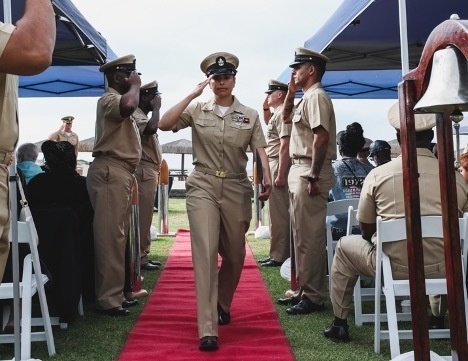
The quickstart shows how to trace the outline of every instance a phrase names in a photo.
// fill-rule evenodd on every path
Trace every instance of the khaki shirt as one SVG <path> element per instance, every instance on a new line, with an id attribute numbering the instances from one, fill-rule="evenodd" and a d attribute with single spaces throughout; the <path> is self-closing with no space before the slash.
<path id="1" fill-rule="evenodd" d="M 73 145 L 76 148 L 78 144 L 79 140 L 78 136 L 76 133 L 72 132 L 67 135 L 67 133 L 63 131 L 61 131 L 57 133 L 56 137 L 50 140 L 59 141 L 67 141 Z"/>
<path id="2" fill-rule="evenodd" d="M 230 173 L 245 173 L 248 160 L 246 152 L 248 147 L 252 150 L 258 148 L 264 148 L 266 144 L 257 111 L 243 105 L 234 97 L 234 101 L 223 117 L 213 99 L 207 102 L 194 102 L 187 107 L 178 119 L 175 132 L 191 125 L 192 129 L 193 153 L 193 164 L 213 170 L 226 171 Z"/>
<path id="3" fill-rule="evenodd" d="M 329 138 L 327 152 L 325 159 L 325 164 L 331 164 L 332 160 L 336 159 L 336 123 L 333 105 L 330 98 L 323 88 L 319 81 L 307 90 L 297 105 L 292 120 L 292 129 L 290 143 L 290 157 L 295 159 L 300 158 L 307 158 L 312 159 L 313 150 L 314 128 L 321 126 L 329 133 Z"/>
<path id="4" fill-rule="evenodd" d="M 290 137 L 292 128 L 292 124 L 286 124 L 282 121 L 282 117 L 283 105 L 276 108 L 269 121 L 268 125 L 266 138 L 267 144 L 266 152 L 269 158 L 278 158 L 280 150 L 280 139 L 284 137 Z"/>
<path id="5" fill-rule="evenodd" d="M 372 170 L 365 179 L 360 197 L 357 215 L 357 219 L 362 223 L 375 224 L 377 216 L 381 216 L 383 220 L 395 219 L 405 217 L 405 202 L 403 188 L 403 180 L 402 159 L 400 155 L 395 159 Z M 438 161 L 430 150 L 419 148 L 417 150 L 418 171 L 420 175 L 419 180 L 420 205 L 421 215 L 441 215 L 441 199 L 439 181 L 439 170 Z M 429 265 L 444 262 L 443 239 L 430 239 L 426 238 L 423 245 L 425 265 Z M 384 250 L 389 256 L 392 262 L 392 267 L 407 266 L 408 262 L 407 258 L 406 241 L 384 244 Z M 460 174 L 456 171 L 457 203 L 460 216 L 468 210 L 468 187 Z M 371 240 L 376 243 L 376 233 Z"/>
<path id="6" fill-rule="evenodd" d="M 19 129 L 17 117 L 18 101 L 18 87 L 19 77 L 15 75 L 0 73 L 0 151 L 13 152 L 18 141 Z M 0 57 L 1 57 L 13 31 L 15 30 L 15 25 L 0 23 Z"/>
<path id="7" fill-rule="evenodd" d="M 123 118 L 120 114 L 120 102 L 122 95 L 118 93 L 115 89 L 109 87 L 108 91 L 103 94 L 99 99 L 97 105 L 97 114 L 95 130 L 95 143 L 92 155 L 94 157 L 105 156 L 109 156 L 125 162 L 136 169 L 141 157 L 141 143 L 138 129 L 132 117 Z"/>
<path id="8" fill-rule="evenodd" d="M 139 162 L 153 165 L 159 171 L 162 158 L 162 150 L 159 142 L 157 132 L 153 135 L 145 135 L 144 132 L 149 120 L 146 114 L 139 108 L 132 114 L 132 116 L 139 129 L 140 136 L 142 149 L 141 161 Z"/>

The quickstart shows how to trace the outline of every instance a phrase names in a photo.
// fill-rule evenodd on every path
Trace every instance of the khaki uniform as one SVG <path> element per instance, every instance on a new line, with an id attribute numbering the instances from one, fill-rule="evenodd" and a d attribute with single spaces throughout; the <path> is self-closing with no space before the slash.
<path id="1" fill-rule="evenodd" d="M 142 151 L 141 159 L 135 174 L 138 182 L 139 214 L 140 244 L 140 257 L 142 266 L 148 262 L 148 255 L 150 251 L 151 244 L 150 229 L 152 224 L 154 204 L 159 177 L 159 173 L 162 157 L 162 153 L 157 134 L 151 135 L 143 135 L 149 119 L 139 107 L 132 116 L 139 129 L 141 141 Z"/>
<path id="2" fill-rule="evenodd" d="M 257 111 L 242 105 L 235 97 L 234 102 L 223 116 L 214 101 L 192 103 L 186 108 L 177 121 L 177 130 L 192 126 L 193 162 L 195 169 L 189 176 L 186 182 L 187 196 L 187 208 L 191 234 L 192 255 L 194 267 L 197 302 L 197 310 L 199 338 L 206 336 L 218 336 L 217 311 L 218 302 L 225 311 L 229 312 L 234 293 L 240 278 L 245 256 L 245 234 L 248 230 L 252 215 L 251 201 L 253 194 L 252 184 L 247 177 L 246 169 L 248 158 L 246 152 L 248 145 L 252 149 L 266 146 Z M 215 176 L 216 171 L 225 172 L 225 178 Z M 218 273 L 218 252 L 221 256 L 222 260 Z"/>
<path id="3" fill-rule="evenodd" d="M 331 299 L 335 316 L 346 320 L 350 309 L 353 294 L 354 286 L 359 275 L 375 277 L 375 267 L 376 257 L 375 250 L 376 234 L 373 235 L 372 244 L 358 235 L 343 237 L 337 245 L 332 268 Z M 396 159 L 373 169 L 366 178 L 362 189 L 356 218 L 361 222 L 371 224 L 376 223 L 376 216 L 381 216 L 383 220 L 395 219 L 405 217 L 405 203 L 403 189 L 403 181 L 402 160 L 401 156 Z M 421 215 L 441 215 L 441 198 L 439 184 L 439 169 L 437 160 L 430 150 L 418 148 L 417 153 L 419 178 L 420 202 Z M 423 243 L 425 265 L 424 270 L 426 275 L 433 278 L 445 277 L 444 239 L 430 238 L 424 238 Z M 384 244 L 384 251 L 391 259 L 393 274 L 396 279 L 408 279 L 408 265 L 406 240 Z M 462 176 L 457 173 L 456 178 L 458 208 L 461 215 L 468 210 L 468 188 Z M 434 309 L 432 313 L 438 317 L 439 311 Z M 430 305 L 435 308 L 439 306 Z"/>
<path id="4" fill-rule="evenodd" d="M 88 171 L 87 180 L 87 186 L 91 202 L 94 209 L 94 219 L 93 224 L 95 248 L 95 255 L 97 308 L 103 310 L 120 307 L 124 299 L 122 292 L 125 280 L 125 251 L 127 240 L 130 212 L 132 187 L 135 180 L 134 174 L 141 157 L 141 144 L 138 129 L 132 118 L 122 118 L 120 114 L 120 102 L 121 96 L 114 88 L 110 88 L 97 102 L 97 116 L 95 134 L 95 145 L 92 154 L 95 158 Z"/>
<path id="5" fill-rule="evenodd" d="M 78 149 L 79 139 L 77 134 L 73 132 L 67 133 L 63 131 L 59 131 L 55 133 L 54 134 L 50 139 L 51 140 L 59 142 L 60 141 L 67 141 L 71 143 L 74 147 L 75 149 L 75 153 L 78 153 Z"/>
<path id="6" fill-rule="evenodd" d="M 334 173 L 330 162 L 336 158 L 336 131 L 335 116 L 332 102 L 320 83 L 316 83 L 306 91 L 303 97 L 297 105 L 292 121 L 292 130 L 290 142 L 290 155 L 292 159 L 292 165 L 289 173 L 288 180 L 292 210 L 292 225 L 295 248 L 298 283 L 304 296 L 314 303 L 323 304 L 326 297 L 326 243 L 325 224 L 328 194 L 334 182 Z M 311 171 L 311 161 L 313 153 L 313 129 L 321 125 L 330 135 L 324 163 L 321 170 L 319 179 L 322 193 L 311 198 L 307 192 L 308 182 L 308 177 Z"/>
<path id="7" fill-rule="evenodd" d="M 0 281 L 2 280 L 4 271 L 8 256 L 9 250 L 10 209 L 9 184 L 9 177 L 8 164 L 11 162 L 18 139 L 17 100 L 18 102 L 18 76 L 9 74 L 0 73 Z M 12 24 L 4 24 L 0 22 L 0 58 L 15 28 Z"/>
<path id="8" fill-rule="evenodd" d="M 289 190 L 287 184 L 282 187 L 276 187 L 274 183 L 278 173 L 279 162 L 280 142 L 281 138 L 291 136 L 292 125 L 284 123 L 281 118 L 282 114 L 283 106 L 278 106 L 269 121 L 266 139 L 267 143 L 266 151 L 269 161 L 270 171 L 272 179 L 272 188 L 269 200 L 270 232 L 270 259 L 283 263 L 290 255 L 290 235 Z M 285 175 L 287 180 L 290 164 L 287 164 L 288 170 Z"/>

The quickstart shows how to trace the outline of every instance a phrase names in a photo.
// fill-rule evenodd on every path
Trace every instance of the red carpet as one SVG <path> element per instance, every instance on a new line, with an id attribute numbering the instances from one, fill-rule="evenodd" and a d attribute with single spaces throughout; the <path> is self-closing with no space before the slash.
<path id="1" fill-rule="evenodd" d="M 231 324 L 219 327 L 219 351 L 207 353 L 198 351 L 199 342 L 197 333 L 196 304 L 190 246 L 190 233 L 185 230 L 179 230 L 169 257 L 156 286 L 120 354 L 118 361 L 129 361 L 147 360 L 156 361 L 196 361 L 215 360 L 232 361 L 236 360 L 249 361 L 277 360 L 286 361 L 294 360 L 290 347 L 280 325 L 272 302 L 249 247 L 247 245 L 247 253 L 243 273 L 231 307 Z"/>

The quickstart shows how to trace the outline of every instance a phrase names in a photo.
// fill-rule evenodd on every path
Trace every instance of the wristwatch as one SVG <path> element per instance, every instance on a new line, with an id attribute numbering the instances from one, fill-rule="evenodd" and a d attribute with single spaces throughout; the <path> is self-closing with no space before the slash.
<path id="1" fill-rule="evenodd" d="M 309 183 L 314 183 L 319 181 L 319 177 L 312 177 L 308 176 L 307 178 Z"/>

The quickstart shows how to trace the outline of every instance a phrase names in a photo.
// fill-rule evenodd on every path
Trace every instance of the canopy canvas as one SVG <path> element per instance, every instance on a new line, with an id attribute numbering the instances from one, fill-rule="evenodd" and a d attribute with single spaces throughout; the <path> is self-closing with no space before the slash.
<path id="1" fill-rule="evenodd" d="M 104 76 L 99 71 L 99 66 L 105 62 L 117 58 L 116 54 L 110 49 L 105 38 L 91 25 L 70 0 L 51 0 L 56 16 L 57 33 L 52 66 L 42 73 L 35 76 L 21 76 L 19 84 L 19 97 L 77 97 L 100 96 L 104 90 Z M 24 14 L 24 0 L 13 0 L 11 4 L 11 10 L 12 22 L 14 23 Z M 4 19 L 4 9 L 0 6 L 0 19 Z"/>
<path id="2" fill-rule="evenodd" d="M 304 47 L 322 53 L 331 59 L 322 82 L 329 95 L 336 99 L 397 99 L 397 84 L 402 80 L 402 71 L 400 35 L 399 0 L 345 0 L 328 20 L 315 34 L 305 41 Z M 466 0 L 406 0 L 406 18 L 402 19 L 407 29 L 409 70 L 418 66 L 421 53 L 428 36 L 435 27 L 453 14 L 458 14 L 461 19 L 468 19 L 468 4 Z M 282 82 L 289 82 L 291 69 L 287 68 L 278 78 Z"/>

